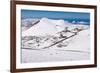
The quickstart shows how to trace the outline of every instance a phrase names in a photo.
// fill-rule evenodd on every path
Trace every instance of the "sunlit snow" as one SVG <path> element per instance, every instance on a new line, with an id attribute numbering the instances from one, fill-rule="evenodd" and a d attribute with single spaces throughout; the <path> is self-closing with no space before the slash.
<path id="1" fill-rule="evenodd" d="M 56 20 L 50 19 L 43 17 L 45 18 L 39 19 L 35 19 L 31 21 L 31 22 L 27 20 L 28 21 L 23 20 L 22 25 L 23 23 L 22 30 L 22 41 L 21 39 L 22 45 L 21 44 L 22 54 L 22 63 L 39 62 L 43 62 L 60 61 L 67 61 L 82 60 L 86 60 L 90 59 L 90 29 L 89 25 L 84 25 L 84 22 L 79 22 L 79 24 L 74 24 L 74 20 L 72 23 L 66 22 L 63 20 Z M 29 23 L 31 25 L 26 25 Z"/>

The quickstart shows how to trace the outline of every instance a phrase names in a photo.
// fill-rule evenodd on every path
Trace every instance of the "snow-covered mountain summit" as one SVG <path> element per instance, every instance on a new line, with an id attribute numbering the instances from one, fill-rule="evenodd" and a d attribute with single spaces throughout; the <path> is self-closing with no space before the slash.
<path id="1" fill-rule="evenodd" d="M 44 17 L 44 18 L 41 19 L 40 22 L 43 22 L 55 25 L 64 25 L 65 24 L 64 20 L 59 20 L 49 19 Z"/>
<path id="2" fill-rule="evenodd" d="M 59 31 L 60 31 L 64 29 L 64 24 L 65 26 L 64 20 L 55 20 L 46 18 L 42 18 L 39 23 L 38 23 L 35 25 L 34 25 L 30 28 L 22 33 L 22 36 L 29 36 L 42 35 L 50 35 L 48 34 L 52 35 L 56 35 L 54 34 L 57 33 Z"/>

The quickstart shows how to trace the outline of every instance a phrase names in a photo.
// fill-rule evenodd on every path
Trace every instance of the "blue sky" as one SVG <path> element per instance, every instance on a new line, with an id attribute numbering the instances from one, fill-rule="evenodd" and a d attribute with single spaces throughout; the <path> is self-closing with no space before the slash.
<path id="1" fill-rule="evenodd" d="M 22 8 L 21 13 L 22 18 L 28 18 L 26 17 L 31 18 L 29 17 L 34 18 L 40 18 L 45 17 L 49 18 L 62 19 L 90 19 L 90 13 L 84 13 L 80 12 L 82 13 L 78 12 L 68 12 L 54 11 L 49 11 L 35 10 L 25 10 L 23 9 Z"/>

